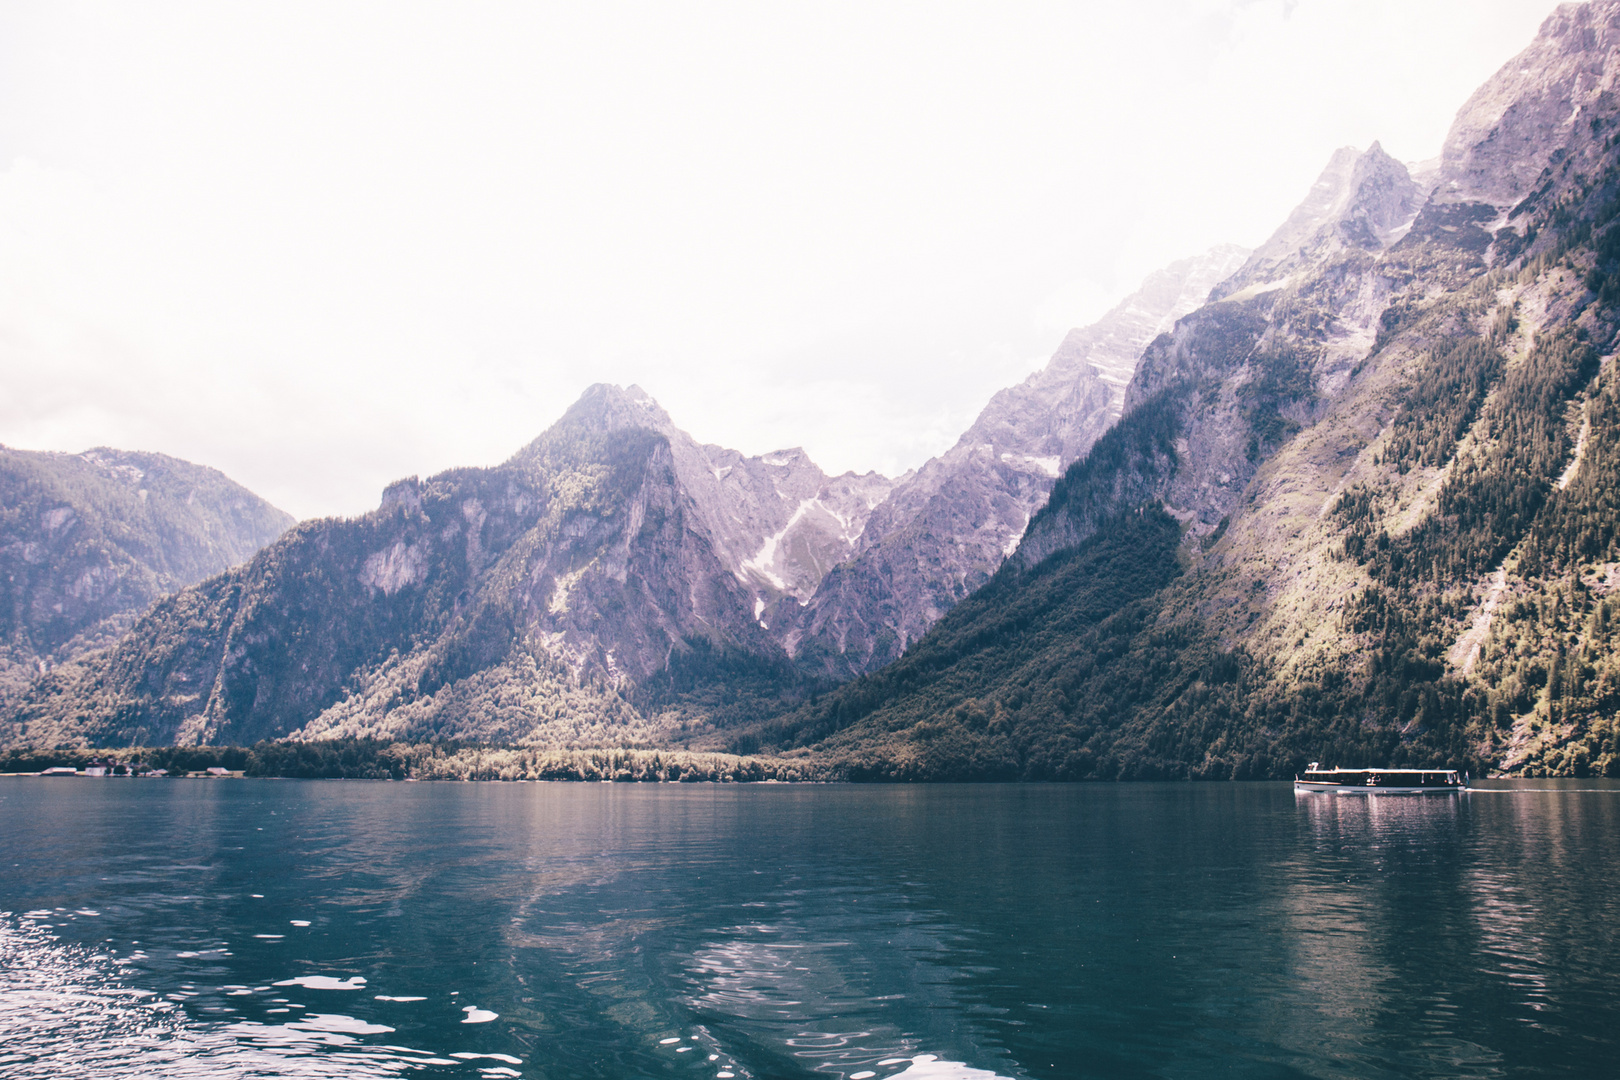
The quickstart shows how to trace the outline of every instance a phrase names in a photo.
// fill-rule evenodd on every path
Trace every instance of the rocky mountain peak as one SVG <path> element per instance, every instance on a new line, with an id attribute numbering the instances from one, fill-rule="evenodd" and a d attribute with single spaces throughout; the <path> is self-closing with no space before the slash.
<path id="1" fill-rule="evenodd" d="M 552 430 L 518 456 L 533 456 L 543 440 L 569 430 L 607 434 L 637 430 L 652 431 L 666 439 L 682 494 L 690 503 L 694 518 L 721 562 L 752 596 L 753 617 L 758 622 L 765 608 L 785 597 L 806 602 L 829 569 L 852 554 L 873 508 L 887 497 L 893 482 L 875 472 L 829 477 L 801 446 L 754 455 L 697 440 L 677 426 L 655 399 L 640 387 L 598 384 L 589 387 Z"/>
<path id="2" fill-rule="evenodd" d="M 598 383 L 588 387 L 564 415 L 563 423 L 577 424 L 601 433 L 630 429 L 645 429 L 667 434 L 677 430 L 670 416 L 648 393 L 638 386 L 620 387 L 614 384 Z"/>
<path id="3" fill-rule="evenodd" d="M 1560 153 L 1567 154 L 1581 127 L 1611 123 L 1616 110 L 1615 83 L 1620 67 L 1615 61 L 1620 44 L 1620 0 L 1593 0 L 1587 3 L 1562 5 L 1544 22 L 1532 43 L 1480 87 L 1459 111 L 1443 146 L 1438 200 L 1460 202 L 1485 202 L 1504 209 L 1525 197 Z"/>
<path id="4" fill-rule="evenodd" d="M 1381 249 L 1397 239 L 1412 222 L 1428 194 L 1411 176 L 1406 166 L 1385 153 L 1376 140 L 1353 164 L 1336 225 L 1342 239 L 1348 244 L 1370 250 Z"/>
<path id="5" fill-rule="evenodd" d="M 1245 265 L 1211 292 L 1210 299 L 1225 299 L 1286 284 L 1289 278 L 1348 248 L 1377 252 L 1401 238 L 1422 207 L 1427 191 L 1411 177 L 1405 165 L 1387 154 L 1376 141 L 1363 152 L 1347 146 L 1336 150 L 1308 193 L 1280 227 L 1249 259 Z"/>

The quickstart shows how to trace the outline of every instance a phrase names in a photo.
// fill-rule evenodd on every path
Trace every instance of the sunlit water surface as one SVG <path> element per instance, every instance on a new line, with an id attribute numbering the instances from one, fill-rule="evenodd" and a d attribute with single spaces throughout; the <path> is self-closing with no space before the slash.
<path id="1" fill-rule="evenodd" d="M 1383 798 L 1295 794 L 1287 784 L 1018 786 L 618 785 L 11 779 L 0 780 L 0 1077 L 368 1076 L 821 1078 L 1162 1077 L 1382 1077 L 1613 1076 L 1620 1067 L 1620 787 L 1608 782 L 1529 782 L 1476 793 Z"/>

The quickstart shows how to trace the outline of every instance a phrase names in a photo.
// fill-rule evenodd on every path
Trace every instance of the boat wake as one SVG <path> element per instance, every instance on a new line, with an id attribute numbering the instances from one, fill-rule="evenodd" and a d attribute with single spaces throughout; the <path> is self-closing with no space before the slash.
<path id="1" fill-rule="evenodd" d="M 188 1017 L 177 1003 L 128 984 L 130 971 L 112 957 L 58 942 L 46 929 L 0 911 L 0 1072 L 10 1080 L 37 1080 L 160 1077 L 168 1079 L 286 1077 L 304 1080 L 344 1077 L 393 1077 L 405 1071 L 437 1066 L 452 1075 L 517 1076 L 513 1071 L 403 1047 L 363 1042 L 361 1037 L 394 1030 L 337 1014 L 307 1014 L 289 1023 L 201 1022 Z"/>

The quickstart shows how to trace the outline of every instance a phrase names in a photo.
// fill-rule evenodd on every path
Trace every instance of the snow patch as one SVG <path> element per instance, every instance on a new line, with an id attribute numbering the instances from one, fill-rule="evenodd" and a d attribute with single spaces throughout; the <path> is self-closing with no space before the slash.
<path id="1" fill-rule="evenodd" d="M 1054 479 L 1060 475 L 1061 458 L 1055 455 L 1051 456 L 1039 456 L 1004 452 L 999 455 L 1001 461 L 1015 467 L 1032 467 L 1048 477 Z"/>
<path id="2" fill-rule="evenodd" d="M 1027 530 L 1029 520 L 1026 516 L 1025 524 L 1009 537 L 1002 547 L 1003 558 L 1009 558 L 1014 554 Z"/>
<path id="3" fill-rule="evenodd" d="M 752 559 L 745 560 L 739 565 L 740 575 L 746 581 L 746 574 L 751 571 L 758 574 L 780 591 L 788 591 L 787 583 L 774 569 L 778 545 L 785 536 L 803 517 L 810 509 L 821 506 L 818 498 L 803 499 L 781 530 L 765 538 L 760 549 Z"/>

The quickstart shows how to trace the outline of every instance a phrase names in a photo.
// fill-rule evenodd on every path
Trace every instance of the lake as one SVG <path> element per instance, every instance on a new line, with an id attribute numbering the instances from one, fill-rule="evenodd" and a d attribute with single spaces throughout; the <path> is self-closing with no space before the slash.
<path id="1" fill-rule="evenodd" d="M 963 786 L 547 784 L 8 778 L 0 781 L 0 1076 L 367 1076 L 792 1078 L 1191 1077 L 1463 1077 L 1616 1075 L 1620 1035 L 1620 784 L 1603 781 L 1505 781 L 1472 793 L 1398 797 L 1296 795 L 1287 783 Z"/>

